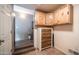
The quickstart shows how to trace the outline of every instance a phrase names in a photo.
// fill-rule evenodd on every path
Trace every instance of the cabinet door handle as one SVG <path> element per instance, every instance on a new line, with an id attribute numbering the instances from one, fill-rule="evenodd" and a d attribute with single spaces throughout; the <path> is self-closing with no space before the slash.
<path id="1" fill-rule="evenodd" d="M 1 45 L 3 41 L 4 43 L 4 40 L 0 40 L 0 45 Z"/>
<path id="2" fill-rule="evenodd" d="M 62 12 L 62 17 L 64 15 Z"/>
<path id="3" fill-rule="evenodd" d="M 0 44 L 2 42 L 4 42 L 4 40 L 0 40 Z"/>
<path id="4" fill-rule="evenodd" d="M 69 11 L 68 10 L 67 15 L 69 15 Z"/>

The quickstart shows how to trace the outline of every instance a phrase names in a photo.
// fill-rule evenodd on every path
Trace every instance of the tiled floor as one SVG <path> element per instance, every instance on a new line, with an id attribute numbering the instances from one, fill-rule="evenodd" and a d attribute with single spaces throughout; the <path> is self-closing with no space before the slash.
<path id="1" fill-rule="evenodd" d="M 40 52 L 41 51 L 35 50 L 27 53 L 21 54 L 24 55 L 64 55 L 64 53 L 63 53 L 58 50 L 54 48 L 50 48 L 45 50 L 44 50 Z"/>

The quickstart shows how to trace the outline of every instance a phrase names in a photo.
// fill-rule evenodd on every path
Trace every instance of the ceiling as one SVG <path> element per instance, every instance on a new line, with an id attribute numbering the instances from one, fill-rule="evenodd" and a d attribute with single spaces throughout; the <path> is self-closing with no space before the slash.
<path id="1" fill-rule="evenodd" d="M 16 4 L 19 6 L 33 10 L 38 10 L 46 12 L 50 12 L 55 10 L 64 4 Z"/>

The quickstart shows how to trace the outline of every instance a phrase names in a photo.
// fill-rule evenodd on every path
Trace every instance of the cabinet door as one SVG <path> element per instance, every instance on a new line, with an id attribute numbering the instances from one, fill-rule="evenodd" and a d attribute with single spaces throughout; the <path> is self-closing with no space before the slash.
<path id="1" fill-rule="evenodd" d="M 58 24 L 59 22 L 59 10 L 56 10 L 54 13 L 54 25 Z"/>
<path id="2" fill-rule="evenodd" d="M 64 15 L 63 11 L 65 11 L 63 9 L 59 9 L 58 11 L 58 15 L 57 19 L 58 17 L 57 21 L 58 23 L 56 24 L 63 24 L 65 22 L 63 18 L 63 13 Z M 63 21 L 64 21 L 64 22 L 63 23 Z"/>
<path id="3" fill-rule="evenodd" d="M 65 5 L 55 11 L 54 13 L 55 17 L 55 21 L 54 24 L 62 24 L 71 23 L 73 18 L 73 10 L 71 5 Z"/>
<path id="4" fill-rule="evenodd" d="M 73 11 L 71 10 L 73 10 L 71 5 L 65 5 L 62 9 L 62 14 L 61 12 L 62 18 L 62 23 L 71 23 L 71 21 L 73 17 L 72 18 L 73 14 L 72 15 Z"/>
<path id="5" fill-rule="evenodd" d="M 46 25 L 53 25 L 54 23 L 54 17 L 53 13 L 47 13 L 46 16 Z"/>
<path id="6" fill-rule="evenodd" d="M 45 13 L 38 11 L 36 11 L 35 14 L 35 25 L 45 25 Z"/>

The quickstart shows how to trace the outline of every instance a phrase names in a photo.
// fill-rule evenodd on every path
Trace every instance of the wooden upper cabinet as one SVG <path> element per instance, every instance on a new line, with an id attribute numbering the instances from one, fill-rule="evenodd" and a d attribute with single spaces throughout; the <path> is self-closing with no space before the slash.
<path id="1" fill-rule="evenodd" d="M 73 17 L 73 10 L 72 5 L 66 5 L 62 6 L 62 7 L 58 9 L 54 12 L 55 20 L 56 23 L 54 24 L 61 24 L 72 23 Z"/>
<path id="2" fill-rule="evenodd" d="M 68 5 L 64 5 L 54 11 L 52 12 L 54 13 L 45 13 L 40 11 L 36 11 L 35 14 L 35 25 L 48 25 L 48 26 L 60 24 L 68 24 L 72 23 L 73 19 L 73 9 L 72 5 L 66 4 Z"/>
<path id="3" fill-rule="evenodd" d="M 58 24 L 59 20 L 58 22 L 59 18 L 59 10 L 55 10 L 57 11 L 54 11 L 54 25 Z"/>
<path id="4" fill-rule="evenodd" d="M 35 25 L 45 25 L 45 13 L 38 11 L 36 11 L 35 14 Z"/>
<path id="5" fill-rule="evenodd" d="M 46 16 L 46 25 L 53 25 L 54 23 L 54 14 L 52 13 L 47 13 Z"/>

